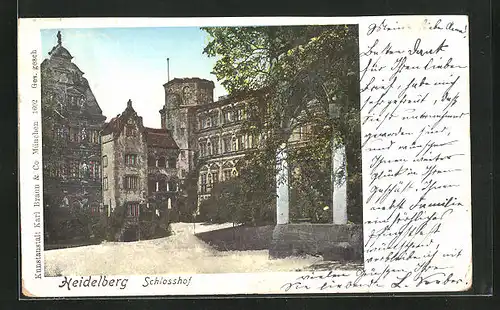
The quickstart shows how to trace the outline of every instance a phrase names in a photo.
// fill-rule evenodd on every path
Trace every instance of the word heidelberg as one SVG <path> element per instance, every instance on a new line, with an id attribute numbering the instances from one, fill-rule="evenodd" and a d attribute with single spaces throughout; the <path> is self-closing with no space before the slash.
<path id="1" fill-rule="evenodd" d="M 114 279 L 109 279 L 105 276 L 99 276 L 99 278 L 93 278 L 92 276 L 84 277 L 83 276 L 78 279 L 70 277 L 65 276 L 62 282 L 59 286 L 60 289 L 66 287 L 69 291 L 72 288 L 79 288 L 83 287 L 86 288 L 93 287 L 91 288 L 98 287 L 118 287 L 122 290 L 126 288 L 129 279 L 120 279 L 122 278 Z"/>

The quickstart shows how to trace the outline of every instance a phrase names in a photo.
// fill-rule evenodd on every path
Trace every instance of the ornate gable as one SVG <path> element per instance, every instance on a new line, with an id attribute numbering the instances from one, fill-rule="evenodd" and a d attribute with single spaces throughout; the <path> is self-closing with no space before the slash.
<path id="1" fill-rule="evenodd" d="M 49 53 L 50 57 L 42 62 L 41 69 L 43 93 L 57 101 L 54 105 L 59 109 L 58 113 L 65 114 L 75 112 L 81 115 L 86 115 L 106 119 L 102 115 L 102 111 L 96 99 L 84 74 L 72 60 L 73 56 L 62 45 L 61 35 L 58 31 L 58 43 Z"/>

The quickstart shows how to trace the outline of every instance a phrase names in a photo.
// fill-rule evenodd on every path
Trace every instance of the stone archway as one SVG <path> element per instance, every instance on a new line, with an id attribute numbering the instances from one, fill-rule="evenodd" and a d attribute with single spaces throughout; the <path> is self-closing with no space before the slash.
<path id="1" fill-rule="evenodd" d="M 274 229 L 269 250 L 269 254 L 271 258 L 287 257 L 300 252 L 316 255 L 320 254 L 326 259 L 333 257 L 337 259 L 352 259 L 359 260 L 362 255 L 362 225 L 347 225 L 347 199 L 346 184 L 345 145 L 341 143 L 336 143 L 332 135 L 332 169 L 331 173 L 332 183 L 332 200 L 333 224 L 313 224 L 307 223 L 291 224 L 289 217 L 289 172 L 287 144 L 283 143 L 276 151 L 276 166 L 277 170 L 276 177 L 276 225 Z M 337 176 L 340 172 L 343 176 L 340 180 Z"/>

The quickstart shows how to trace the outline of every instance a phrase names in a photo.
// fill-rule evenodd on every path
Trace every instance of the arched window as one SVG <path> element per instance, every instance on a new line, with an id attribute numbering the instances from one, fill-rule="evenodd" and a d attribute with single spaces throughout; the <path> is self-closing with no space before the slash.
<path id="1" fill-rule="evenodd" d="M 237 141 L 236 137 L 233 137 L 232 140 L 232 145 L 231 149 L 232 151 L 236 151 L 238 150 L 237 145 Z"/>
<path id="2" fill-rule="evenodd" d="M 214 138 L 213 140 L 212 138 L 212 153 L 213 155 L 217 155 L 219 152 L 219 142 L 218 138 Z"/>
<path id="3" fill-rule="evenodd" d="M 162 191 L 167 189 L 166 185 L 166 181 L 164 180 L 159 180 L 158 182 L 157 180 L 156 189 L 158 191 Z"/>
<path id="4" fill-rule="evenodd" d="M 201 193 L 206 193 L 207 191 L 207 175 L 206 173 L 202 173 L 200 176 L 200 187 Z"/>
<path id="5" fill-rule="evenodd" d="M 237 139 L 238 139 L 238 150 L 243 150 L 245 148 L 243 136 L 241 135 L 239 135 Z"/>
<path id="6" fill-rule="evenodd" d="M 224 137 L 223 140 L 223 146 L 224 150 L 223 151 L 224 153 L 231 152 L 231 139 L 228 137 Z"/>
<path id="7" fill-rule="evenodd" d="M 212 154 L 212 146 L 210 140 L 208 140 L 207 143 L 207 150 L 208 156 L 211 156 Z"/>
<path id="8" fill-rule="evenodd" d="M 212 126 L 214 127 L 218 126 L 219 121 L 218 123 L 219 116 L 217 111 L 215 112 L 213 112 L 212 115 Z"/>
<path id="9" fill-rule="evenodd" d="M 167 162 L 168 168 L 176 168 L 176 161 L 177 161 L 175 157 L 172 157 L 168 158 Z"/>
<path id="10" fill-rule="evenodd" d="M 158 167 L 160 167 L 164 168 L 166 164 L 165 157 L 161 156 L 158 160 Z"/>
<path id="11" fill-rule="evenodd" d="M 156 166 L 156 158 L 154 156 L 150 155 L 149 157 L 148 155 L 148 165 L 149 167 L 153 167 Z"/>
<path id="12" fill-rule="evenodd" d="M 151 194 L 155 192 L 156 190 L 156 184 L 157 184 L 156 180 L 152 179 L 148 179 L 148 193 Z"/>

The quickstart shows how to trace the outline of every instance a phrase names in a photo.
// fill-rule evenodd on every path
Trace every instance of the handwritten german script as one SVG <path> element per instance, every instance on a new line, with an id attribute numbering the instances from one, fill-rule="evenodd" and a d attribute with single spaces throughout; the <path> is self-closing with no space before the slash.
<path id="1" fill-rule="evenodd" d="M 430 17 L 406 18 L 386 18 L 360 25 L 360 72 L 364 221 L 364 267 L 354 275 L 332 271 L 301 276 L 281 286 L 282 291 L 339 291 L 350 289 L 361 291 L 421 291 L 463 290 L 471 285 L 471 258 L 469 122 L 468 59 L 467 19 L 463 18 Z"/>

